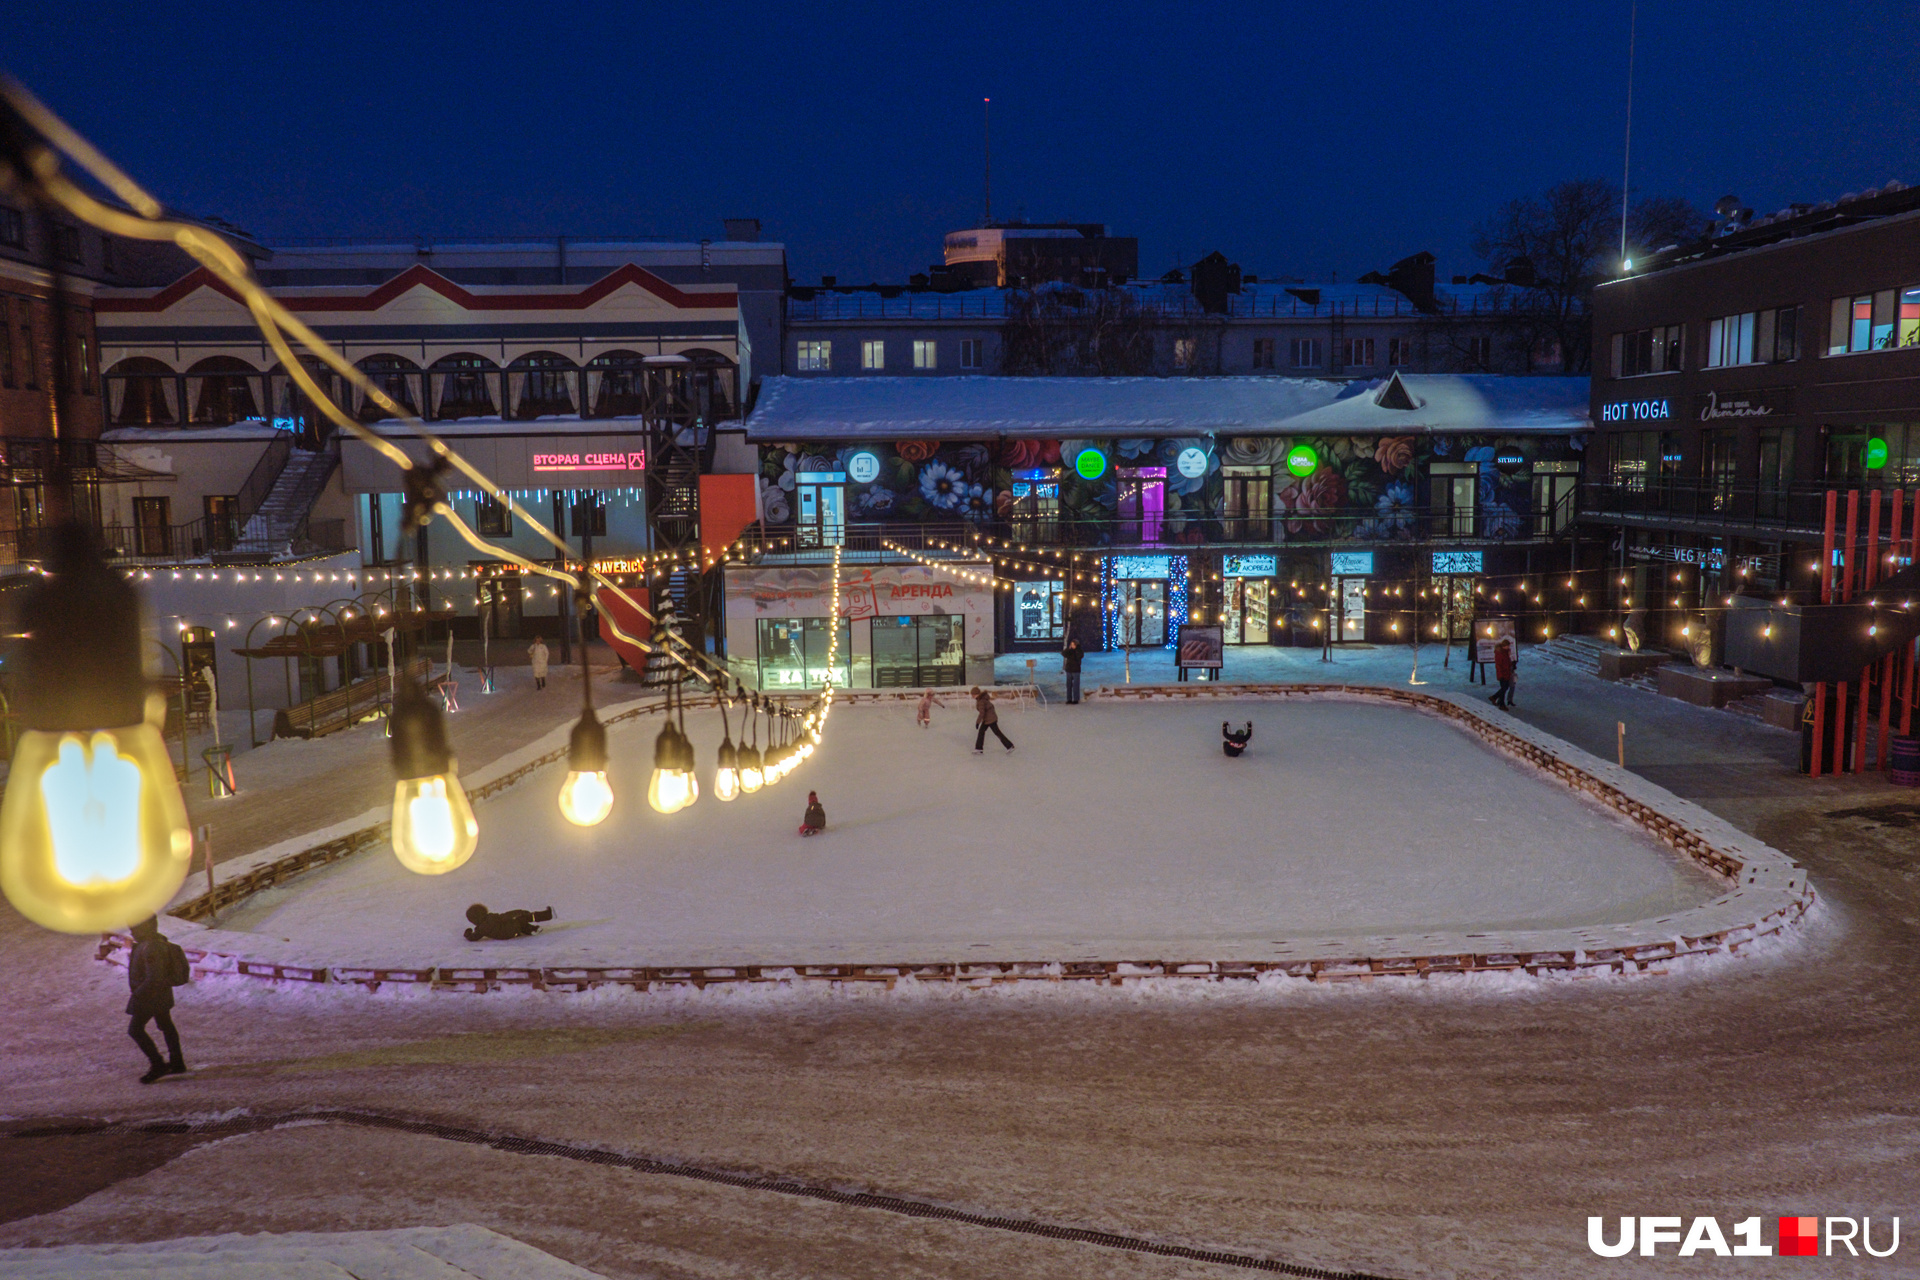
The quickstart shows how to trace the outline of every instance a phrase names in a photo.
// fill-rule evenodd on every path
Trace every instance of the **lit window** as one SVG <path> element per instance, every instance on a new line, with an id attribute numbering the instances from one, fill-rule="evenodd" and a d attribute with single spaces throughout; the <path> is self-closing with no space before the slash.
<path id="1" fill-rule="evenodd" d="M 931 370 L 936 368 L 937 360 L 936 351 L 938 346 L 934 340 L 913 340 L 913 368 L 923 370 Z"/>
<path id="2" fill-rule="evenodd" d="M 862 369 L 866 371 L 880 371 L 885 369 L 885 343 L 881 340 L 864 340 L 862 344 Z"/>
<path id="3" fill-rule="evenodd" d="M 1178 369 L 1189 369 L 1193 366 L 1195 351 L 1195 341 L 1191 339 L 1175 339 L 1173 346 L 1173 357 L 1174 367 Z"/>
<path id="4" fill-rule="evenodd" d="M 800 372 L 826 372 L 830 366 L 831 350 L 831 341 L 800 341 L 797 345 L 797 367 Z"/>
<path id="5" fill-rule="evenodd" d="M 1835 355 L 1887 349 L 1895 345 L 1895 301 L 1899 291 L 1888 289 L 1873 293 L 1833 299 L 1831 306 L 1828 354 Z"/>

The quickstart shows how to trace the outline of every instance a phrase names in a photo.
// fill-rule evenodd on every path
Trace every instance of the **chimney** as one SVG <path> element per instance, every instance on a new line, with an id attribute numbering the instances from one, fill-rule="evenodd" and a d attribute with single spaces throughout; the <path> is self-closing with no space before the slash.
<path id="1" fill-rule="evenodd" d="M 761 228 L 760 220 L 756 218 L 728 218 L 723 220 L 726 240 L 732 242 L 753 242 L 760 240 Z"/>

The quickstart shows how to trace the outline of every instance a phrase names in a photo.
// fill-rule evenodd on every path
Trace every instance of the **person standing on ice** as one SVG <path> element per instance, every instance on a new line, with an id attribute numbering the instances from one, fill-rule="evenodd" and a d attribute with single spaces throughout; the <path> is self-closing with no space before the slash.
<path id="1" fill-rule="evenodd" d="M 808 801 L 799 830 L 801 836 L 808 837 L 824 830 L 826 826 L 826 817 L 823 806 L 819 800 L 816 792 L 810 791 L 808 795 Z"/>
<path id="2" fill-rule="evenodd" d="M 1504 636 L 1496 646 L 1494 656 L 1495 675 L 1498 682 L 1498 690 L 1488 699 L 1492 704 L 1503 709 L 1510 709 L 1514 691 L 1516 675 L 1516 662 L 1513 639 Z"/>
<path id="3" fill-rule="evenodd" d="M 999 727 L 998 717 L 991 694 L 976 686 L 972 690 L 977 712 L 976 725 L 977 732 L 974 754 L 982 754 L 986 735 L 989 729 L 1008 751 L 1014 750 L 1014 746 Z"/>
<path id="4" fill-rule="evenodd" d="M 536 690 L 543 690 L 546 684 L 549 662 L 549 650 L 542 638 L 536 637 L 529 651 Z"/>
<path id="5" fill-rule="evenodd" d="M 1077 638 L 1070 638 L 1063 649 L 1062 660 L 1066 683 L 1067 703 L 1071 705 L 1080 703 L 1081 668 L 1084 652 Z"/>
<path id="6" fill-rule="evenodd" d="M 938 699 L 932 689 L 927 689 L 917 703 L 916 714 L 916 723 L 923 728 L 929 728 L 931 708 L 936 705 L 945 708 L 945 704 Z"/>
<path id="7" fill-rule="evenodd" d="M 140 1082 L 150 1084 L 168 1075 L 186 1073 L 179 1035 L 169 1013 L 174 1004 L 172 987 L 185 984 L 191 977 L 185 951 L 158 932 L 157 921 L 151 916 L 132 927 L 131 933 L 135 940 L 128 967 L 130 998 L 125 1011 L 131 1016 L 128 1033 L 147 1057 L 150 1067 Z M 145 1028 L 150 1020 L 160 1029 L 168 1049 L 168 1058 L 163 1060 Z"/>

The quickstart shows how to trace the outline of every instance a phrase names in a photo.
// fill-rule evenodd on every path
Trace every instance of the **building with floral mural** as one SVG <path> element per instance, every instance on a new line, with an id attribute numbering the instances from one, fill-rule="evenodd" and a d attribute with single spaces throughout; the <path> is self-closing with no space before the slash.
<path id="1" fill-rule="evenodd" d="M 1178 378 L 769 378 L 745 427 L 758 451 L 762 525 L 807 557 L 841 546 L 844 556 L 954 558 L 990 563 L 999 581 L 995 643 L 999 651 L 1058 648 L 1070 630 L 1089 647 L 1175 645 L 1184 624 L 1222 624 L 1227 644 L 1393 643 L 1421 635 L 1467 635 L 1475 615 L 1498 611 L 1490 590 L 1525 590 L 1532 614 L 1547 616 L 1552 570 L 1573 568 L 1580 554 L 1573 498 L 1588 430 L 1585 378 L 1397 374 L 1371 382 L 1266 377 Z M 1566 627 L 1575 625 L 1581 605 L 1568 598 Z"/>

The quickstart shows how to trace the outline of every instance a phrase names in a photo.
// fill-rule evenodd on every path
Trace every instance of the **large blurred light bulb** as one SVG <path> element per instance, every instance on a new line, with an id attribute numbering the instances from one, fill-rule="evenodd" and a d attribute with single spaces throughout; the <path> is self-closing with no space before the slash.
<path id="1" fill-rule="evenodd" d="M 141 662 L 139 600 L 135 589 L 105 565 L 86 530 L 70 525 L 55 530 L 47 572 L 21 602 L 21 614 L 30 629 L 23 651 L 16 709 L 25 729 L 15 744 L 4 801 L 0 803 L 0 890 L 25 917 L 48 929 L 90 934 L 120 928 L 161 911 L 184 882 L 193 846 L 172 760 L 160 733 L 166 706 L 159 696 L 149 697 Z"/>
<path id="2" fill-rule="evenodd" d="M 568 821 L 580 826 L 593 826 L 603 821 L 611 811 L 613 794 L 608 778 L 605 730 L 590 707 L 586 708 L 572 732 L 569 748 L 569 773 L 559 793 L 558 801 L 561 813 Z"/>
<path id="3" fill-rule="evenodd" d="M 467 797 L 457 778 L 457 765 L 446 742 L 443 718 L 415 681 L 403 682 L 390 720 L 392 757 L 397 778 L 390 824 L 390 843 L 402 866 L 421 875 L 444 874 L 466 863 L 477 847 L 478 825 Z"/>

